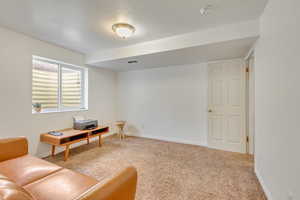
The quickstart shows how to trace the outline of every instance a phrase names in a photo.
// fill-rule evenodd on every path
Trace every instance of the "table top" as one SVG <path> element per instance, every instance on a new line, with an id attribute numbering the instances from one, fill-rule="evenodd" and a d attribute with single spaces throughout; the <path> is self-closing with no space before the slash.
<path id="1" fill-rule="evenodd" d="M 108 128 L 108 126 L 98 126 L 98 127 L 93 129 L 87 130 L 76 130 L 72 128 L 65 129 L 59 130 L 56 131 L 59 132 L 63 133 L 64 134 L 60 136 L 56 136 L 46 133 L 41 134 L 41 136 L 49 138 L 53 138 L 54 139 L 59 140 L 70 137 L 78 135 L 84 134 L 95 131 L 103 129 Z"/>

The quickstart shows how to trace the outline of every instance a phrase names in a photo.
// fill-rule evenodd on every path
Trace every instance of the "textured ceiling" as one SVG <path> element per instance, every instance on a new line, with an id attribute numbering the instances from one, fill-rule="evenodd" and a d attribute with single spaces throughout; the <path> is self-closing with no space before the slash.
<path id="1" fill-rule="evenodd" d="M 193 47 L 169 51 L 138 56 L 119 59 L 115 59 L 110 61 L 94 63 L 99 67 L 108 69 L 119 72 L 124 71 L 141 70 L 151 68 L 167 67 L 172 66 L 193 64 L 212 61 L 230 59 L 240 58 L 245 57 L 257 39 L 257 37 L 247 38 L 238 40 L 216 43 L 212 44 Z M 133 64 L 129 64 L 128 61 L 133 61 L 131 60 L 135 60 L 138 62 Z"/>

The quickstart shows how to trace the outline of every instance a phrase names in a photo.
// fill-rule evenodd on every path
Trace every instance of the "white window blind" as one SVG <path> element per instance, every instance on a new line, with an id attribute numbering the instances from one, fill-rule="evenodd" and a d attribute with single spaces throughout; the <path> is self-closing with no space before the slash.
<path id="1" fill-rule="evenodd" d="M 87 109 L 87 105 L 85 101 L 86 85 L 85 81 L 86 75 L 85 69 L 71 65 L 66 64 L 37 57 L 33 57 L 32 84 L 32 95 L 33 113 L 38 111 L 34 108 L 38 103 L 41 107 L 41 112 L 52 112 L 69 111 Z"/>

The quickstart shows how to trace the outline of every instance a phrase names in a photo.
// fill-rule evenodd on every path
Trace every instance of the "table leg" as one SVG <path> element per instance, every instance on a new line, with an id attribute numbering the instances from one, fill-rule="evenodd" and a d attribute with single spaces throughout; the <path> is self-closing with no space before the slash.
<path id="1" fill-rule="evenodd" d="M 124 139 L 125 139 L 124 129 L 122 127 L 120 132 L 121 134 L 121 138 Z"/>
<path id="2" fill-rule="evenodd" d="M 99 144 L 99 147 L 103 146 L 102 145 L 102 136 L 101 138 L 102 135 L 100 133 L 99 138 L 99 142 L 98 140 Z"/>
<path id="3" fill-rule="evenodd" d="M 87 144 L 91 143 L 90 142 L 90 138 L 88 136 L 87 138 Z"/>
<path id="4" fill-rule="evenodd" d="M 55 150 L 56 146 L 54 145 L 52 145 L 51 153 L 52 157 L 55 155 Z"/>
<path id="5" fill-rule="evenodd" d="M 69 149 L 70 145 L 67 145 L 65 151 L 64 155 L 64 159 L 66 162 L 69 156 Z"/>
<path id="6" fill-rule="evenodd" d="M 119 133 L 118 134 L 121 141 L 122 139 L 122 131 L 121 133 L 122 130 L 123 129 L 119 128 Z"/>

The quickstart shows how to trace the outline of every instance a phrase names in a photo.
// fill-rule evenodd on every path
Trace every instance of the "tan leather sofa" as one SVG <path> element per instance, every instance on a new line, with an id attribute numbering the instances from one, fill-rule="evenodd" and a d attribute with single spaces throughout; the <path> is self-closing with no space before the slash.
<path id="1" fill-rule="evenodd" d="M 0 139 L 0 200 L 134 200 L 135 196 L 137 180 L 137 173 L 135 168 L 131 167 L 126 169 L 112 179 L 99 181 L 95 179 L 79 173 L 66 169 L 43 160 L 29 155 L 28 152 L 28 143 L 26 138 L 20 137 L 21 138 L 5 139 Z"/>

